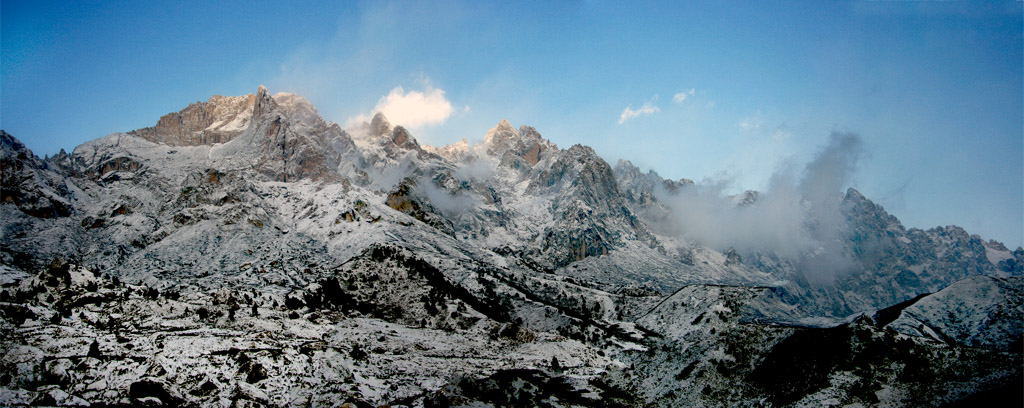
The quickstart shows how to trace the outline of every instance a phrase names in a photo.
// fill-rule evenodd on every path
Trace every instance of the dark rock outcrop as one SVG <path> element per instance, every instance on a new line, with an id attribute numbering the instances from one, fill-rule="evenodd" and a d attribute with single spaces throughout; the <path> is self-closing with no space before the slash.
<path id="1" fill-rule="evenodd" d="M 33 217 L 44 218 L 65 217 L 73 212 L 69 190 L 63 177 L 51 169 L 47 163 L 36 156 L 21 142 L 4 131 L 0 130 L 0 205 L 15 205 L 19 210 Z"/>

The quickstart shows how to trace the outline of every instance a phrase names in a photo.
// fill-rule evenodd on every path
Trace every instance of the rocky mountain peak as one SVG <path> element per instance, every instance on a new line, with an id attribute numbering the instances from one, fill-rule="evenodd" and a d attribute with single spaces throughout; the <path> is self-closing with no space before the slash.
<path id="1" fill-rule="evenodd" d="M 517 132 L 508 121 L 507 119 L 503 119 L 497 126 L 489 130 L 484 139 L 484 144 L 488 146 L 488 150 L 494 149 L 496 150 L 506 146 L 508 139 L 512 139 L 518 136 Z"/>
<path id="2" fill-rule="evenodd" d="M 369 123 L 363 121 L 362 128 L 362 132 L 370 143 L 382 146 L 389 156 L 399 155 L 401 150 L 422 150 L 418 142 L 407 129 L 400 125 L 396 126 L 391 123 L 382 112 L 376 112 Z"/>
<path id="3" fill-rule="evenodd" d="M 566 150 L 557 151 L 551 160 L 544 163 L 544 168 L 534 173 L 529 189 L 541 192 L 559 192 L 551 205 L 555 216 L 556 227 L 544 236 L 544 246 L 553 265 L 559 268 L 589 257 L 605 255 L 629 241 L 638 242 L 653 249 L 659 248 L 656 240 L 646 227 L 627 206 L 611 167 L 589 147 L 577 144 Z"/>
<path id="4" fill-rule="evenodd" d="M 320 126 L 325 124 L 314 105 L 307 99 L 299 95 L 292 93 L 280 92 L 273 95 L 272 99 L 284 112 L 292 122 L 302 124 L 309 126 Z"/>
<path id="5" fill-rule="evenodd" d="M 510 122 L 507 119 L 503 118 L 495 128 L 501 130 L 514 131 L 514 129 Z"/>
<path id="6" fill-rule="evenodd" d="M 518 131 L 504 118 L 499 124 L 488 132 L 484 139 L 484 143 L 487 153 L 494 157 L 499 158 L 503 164 L 515 168 L 525 168 L 534 166 L 545 156 L 545 152 L 558 150 L 557 146 L 543 138 L 535 128 L 523 125 Z"/>
<path id="7" fill-rule="evenodd" d="M 404 149 L 413 150 L 417 150 L 421 148 L 417 141 L 408 130 L 401 126 L 396 126 L 391 132 L 391 140 L 395 145 Z"/>
<path id="8" fill-rule="evenodd" d="M 370 134 L 374 137 L 379 137 L 391 131 L 392 127 L 391 123 L 388 120 L 381 112 L 377 112 L 373 117 L 369 125 L 370 127 Z"/>
<path id="9" fill-rule="evenodd" d="M 521 136 L 526 139 L 532 139 L 543 140 L 541 135 L 534 127 L 526 125 L 522 125 L 519 130 Z"/>
<path id="10" fill-rule="evenodd" d="M 890 214 L 881 206 L 868 199 L 862 194 L 854 188 L 849 188 L 842 202 L 842 206 L 847 216 L 854 226 L 873 229 L 879 231 L 903 231 L 904 228 L 897 218 Z"/>
<path id="11" fill-rule="evenodd" d="M 568 153 L 573 156 L 581 160 L 586 159 L 600 159 L 595 152 L 591 147 L 579 144 L 575 144 L 568 149 Z M 608 165 L 605 163 L 606 167 Z"/>
<path id="12" fill-rule="evenodd" d="M 850 187 L 847 191 L 845 195 L 845 200 L 852 201 L 867 201 L 867 199 L 864 195 L 854 188 Z"/>
<path id="13" fill-rule="evenodd" d="M 650 180 L 650 172 L 646 175 L 636 166 L 630 160 L 619 159 L 613 168 L 613 172 L 620 189 L 629 203 L 642 206 L 642 204 L 652 200 L 653 196 L 652 192 L 655 181 Z"/>
<path id="14" fill-rule="evenodd" d="M 753 190 L 747 190 L 742 193 L 733 196 L 733 200 L 738 207 L 748 206 L 756 204 L 761 197 L 761 193 L 757 191 Z"/>
<path id="15" fill-rule="evenodd" d="M 619 159 L 616 163 L 613 169 L 616 173 L 621 173 L 624 175 L 633 175 L 635 176 L 640 175 L 640 169 L 636 166 L 629 160 L 623 159 Z"/>
<path id="16" fill-rule="evenodd" d="M 479 146 L 462 141 L 442 148 L 420 147 L 411 133 L 378 114 L 354 127 L 358 143 L 335 123 L 325 122 L 306 98 L 259 87 L 256 93 L 237 97 L 216 96 L 165 116 L 157 126 L 95 140 L 43 161 L 4 131 L 0 135 L 0 332 L 10 333 L 0 355 L 0 405 L 212 405 L 226 401 L 265 406 L 349 404 L 358 406 L 543 405 L 557 399 L 581 406 L 788 406 L 980 403 L 976 397 L 1020 397 L 1024 250 L 984 241 L 958 227 L 910 229 L 852 188 L 836 213 L 800 214 L 800 228 L 842 224 L 835 234 L 822 234 L 812 256 L 727 242 L 721 252 L 677 231 L 705 222 L 736 239 L 770 241 L 774 237 L 747 233 L 756 229 L 795 233 L 759 211 L 772 197 L 747 191 L 728 200 L 711 199 L 712 212 L 687 203 L 690 180 L 671 181 L 624 160 L 612 167 L 590 148 L 578 144 L 562 151 L 533 128 L 501 121 Z M 804 270 L 838 269 L 826 283 L 811 282 Z M 716 213 L 748 201 L 753 205 L 718 218 Z M 699 220 L 672 218 L 695 210 Z"/>
<path id="17" fill-rule="evenodd" d="M 265 86 L 259 84 L 255 97 L 255 101 L 252 112 L 253 117 L 259 117 L 272 110 L 276 107 L 274 100 Z"/>
<path id="18" fill-rule="evenodd" d="M 15 156 L 19 157 L 23 156 L 27 157 L 32 155 L 31 151 L 19 140 L 10 135 L 6 131 L 0 130 L 0 153 L 2 153 L 2 157 Z"/>
<path id="19" fill-rule="evenodd" d="M 681 186 L 694 184 L 693 180 L 684 178 L 677 181 L 663 178 L 653 169 L 643 173 L 640 168 L 628 160 L 620 159 L 613 168 L 616 177 L 620 184 L 625 188 L 634 188 L 640 191 L 652 192 L 656 185 L 660 185 L 665 188 L 668 192 L 674 192 Z"/>
<path id="20" fill-rule="evenodd" d="M 167 114 L 160 118 L 155 126 L 134 130 L 130 134 L 152 142 L 174 146 L 192 146 L 225 143 L 235 138 L 250 125 L 254 113 L 261 114 L 264 110 L 256 100 L 262 100 L 259 91 L 256 96 L 252 94 L 229 97 L 215 95 L 205 102 L 195 102 L 180 111 Z M 264 98 L 268 98 L 265 88 L 261 87 Z"/>

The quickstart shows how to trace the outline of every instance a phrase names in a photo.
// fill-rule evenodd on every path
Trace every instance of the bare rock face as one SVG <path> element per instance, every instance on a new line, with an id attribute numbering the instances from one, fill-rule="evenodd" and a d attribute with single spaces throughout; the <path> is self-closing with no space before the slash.
<path id="1" fill-rule="evenodd" d="M 259 85 L 252 105 L 253 111 L 252 116 L 258 118 L 262 116 L 277 107 L 277 105 L 265 86 Z"/>
<path id="2" fill-rule="evenodd" d="M 63 217 L 71 214 L 72 208 L 68 198 L 69 192 L 61 177 L 49 169 L 48 164 L 36 156 L 22 143 L 0 129 L 0 199 L 1 204 L 13 204 L 24 213 L 34 217 L 42 218 Z"/>
<path id="3" fill-rule="evenodd" d="M 485 137 L 484 142 L 487 147 L 487 153 L 499 159 L 502 165 L 518 169 L 526 169 L 534 167 L 544 157 L 559 150 L 557 146 L 541 137 L 534 127 L 523 126 L 518 130 L 514 129 L 507 120 L 502 120 L 496 127 L 491 129 Z"/>
<path id="4" fill-rule="evenodd" d="M 344 156 L 354 150 L 354 144 L 348 134 L 336 124 L 324 121 L 310 103 L 297 95 L 280 93 L 272 97 L 264 86 L 259 86 L 252 109 L 253 125 L 251 131 L 261 150 L 262 159 L 257 169 L 261 173 L 276 181 L 296 181 L 302 179 L 326 181 L 338 181 L 342 178 L 336 171 Z"/>
<path id="5" fill-rule="evenodd" d="M 376 137 L 380 137 L 390 132 L 392 127 L 390 123 L 383 114 L 378 112 L 372 117 L 370 124 L 370 132 L 372 136 Z"/>
<path id="6" fill-rule="evenodd" d="M 295 94 L 283 93 L 272 95 L 262 84 L 254 94 L 233 97 L 213 96 L 206 102 L 193 103 L 181 111 L 164 115 L 155 126 L 131 131 L 127 135 L 169 146 L 193 146 L 223 144 L 238 140 L 233 150 L 259 156 L 254 170 L 272 180 L 285 182 L 306 179 L 334 182 L 342 179 L 337 170 L 345 155 L 356 149 L 349 135 L 336 124 L 324 121 L 309 101 Z M 114 170 L 134 171 L 139 163 L 123 157 L 114 157 L 86 171 L 95 182 Z M 406 139 L 416 144 L 410 135 Z"/>
<path id="7" fill-rule="evenodd" d="M 555 216 L 556 226 L 545 233 L 543 240 L 543 250 L 556 267 L 564 266 L 588 257 L 605 255 L 628 240 L 637 240 L 653 248 L 659 247 L 655 238 L 627 205 L 620 191 L 611 167 L 589 147 L 575 145 L 567 150 L 559 151 L 547 167 L 535 173 L 529 187 L 535 191 L 556 191 L 560 193 L 553 203 L 552 210 Z"/>
<path id="8" fill-rule="evenodd" d="M 206 102 L 194 102 L 180 112 L 170 113 L 161 117 L 155 126 L 136 130 L 129 133 L 153 142 L 176 146 L 185 146 L 208 145 L 228 142 L 236 137 L 249 126 L 254 112 L 253 108 L 257 95 L 249 94 L 241 96 L 227 97 L 215 95 Z"/>
<path id="9" fill-rule="evenodd" d="M 391 131 L 391 141 L 398 147 L 409 150 L 417 150 L 421 148 L 415 138 L 402 126 L 398 126 Z"/>

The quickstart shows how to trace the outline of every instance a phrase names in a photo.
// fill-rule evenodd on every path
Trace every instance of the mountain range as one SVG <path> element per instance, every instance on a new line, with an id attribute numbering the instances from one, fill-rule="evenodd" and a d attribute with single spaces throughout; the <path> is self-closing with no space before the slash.
<path id="1" fill-rule="evenodd" d="M 388 406 L 952 406 L 1007 401 L 1021 405 L 1024 335 L 1024 248 L 1011 249 L 955 227 L 909 228 L 859 192 L 842 184 L 858 143 L 855 135 L 838 133 L 807 168 L 765 191 L 729 195 L 689 179 L 671 180 L 622 160 L 612 166 L 587 146 L 558 147 L 533 128 L 500 121 L 479 143 L 429 147 L 379 113 L 366 123 L 348 129 L 324 120 L 306 98 L 259 87 L 254 95 L 214 97 L 161 117 L 154 126 L 104 137 L 41 159 L 14 137 L 0 130 L 0 404 L 79 405 Z"/>

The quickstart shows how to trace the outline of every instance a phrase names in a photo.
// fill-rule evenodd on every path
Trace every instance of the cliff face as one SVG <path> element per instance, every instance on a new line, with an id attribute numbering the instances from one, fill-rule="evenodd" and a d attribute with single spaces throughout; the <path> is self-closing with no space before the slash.
<path id="1" fill-rule="evenodd" d="M 226 97 L 218 95 L 211 97 L 208 101 L 193 103 L 181 111 L 167 114 L 160 118 L 155 126 L 136 130 L 129 133 L 147 140 L 173 146 L 185 146 L 208 145 L 228 142 L 236 137 L 250 125 L 254 112 L 254 106 L 257 96 L 252 94 L 242 96 Z"/>
<path id="2" fill-rule="evenodd" d="M 337 124 L 325 122 L 310 103 L 303 98 L 292 94 L 279 94 L 272 96 L 262 85 L 257 92 L 252 110 L 252 129 L 247 130 L 250 144 L 256 146 L 260 152 L 257 170 L 273 180 L 285 182 L 307 179 L 322 181 L 339 181 L 345 178 L 337 172 L 345 156 L 354 153 L 354 145 L 350 137 Z"/>
<path id="3" fill-rule="evenodd" d="M 553 153 L 551 162 L 544 164 L 530 181 L 530 188 L 540 194 L 550 194 L 555 196 L 551 208 L 555 218 L 554 226 L 547 230 L 543 238 L 543 248 L 555 266 L 562 267 L 585 258 L 604 255 L 622 246 L 627 241 L 639 242 L 655 249 L 659 245 L 654 237 L 626 204 L 610 166 L 589 147 L 575 145 L 568 149 Z"/>

